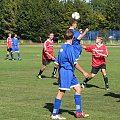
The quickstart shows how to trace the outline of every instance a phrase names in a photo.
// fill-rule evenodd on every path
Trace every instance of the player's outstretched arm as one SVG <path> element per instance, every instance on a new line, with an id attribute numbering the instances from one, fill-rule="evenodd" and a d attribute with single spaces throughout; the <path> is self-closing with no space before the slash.
<path id="1" fill-rule="evenodd" d="M 83 49 L 86 49 L 86 46 L 82 46 Z"/>
<path id="2" fill-rule="evenodd" d="M 78 63 L 75 64 L 76 69 L 82 73 L 85 77 L 85 78 L 89 78 L 90 76 Z"/>
<path id="3" fill-rule="evenodd" d="M 84 37 L 89 30 L 87 27 L 85 30 L 78 38 L 80 40 Z"/>

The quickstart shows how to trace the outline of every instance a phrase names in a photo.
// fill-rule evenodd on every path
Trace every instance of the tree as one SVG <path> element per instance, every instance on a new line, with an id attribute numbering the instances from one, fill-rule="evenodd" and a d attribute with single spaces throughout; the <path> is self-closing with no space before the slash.
<path id="1" fill-rule="evenodd" d="M 25 39 L 29 39 L 30 37 L 30 33 L 31 29 L 29 25 L 29 24 L 31 20 L 32 10 L 31 5 L 32 7 L 32 3 L 31 0 L 21 0 L 19 4 L 18 10 L 19 14 L 17 16 L 17 31 L 21 38 Z"/>
<path id="2" fill-rule="evenodd" d="M 5 1 L 1 1 L 0 4 L 1 9 L 0 12 L 0 19 L 1 29 L 0 30 L 2 35 L 5 35 L 11 32 L 12 33 L 16 31 L 17 30 L 16 27 L 16 22 L 17 10 L 17 6 L 18 0 L 3 0 Z"/>
<path id="3" fill-rule="evenodd" d="M 94 13 L 96 13 L 97 23 L 99 28 L 100 27 L 102 29 L 106 28 L 109 29 L 120 29 L 120 11 L 119 13 L 120 9 L 120 0 L 92 0 L 92 5 Z"/>

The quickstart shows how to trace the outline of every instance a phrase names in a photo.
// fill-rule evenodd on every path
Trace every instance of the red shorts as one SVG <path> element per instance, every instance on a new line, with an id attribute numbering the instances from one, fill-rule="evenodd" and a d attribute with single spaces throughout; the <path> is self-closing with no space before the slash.
<path id="1" fill-rule="evenodd" d="M 50 59 L 42 59 L 42 64 L 46 66 L 47 65 L 51 63 L 49 62 L 54 62 L 54 60 Z"/>

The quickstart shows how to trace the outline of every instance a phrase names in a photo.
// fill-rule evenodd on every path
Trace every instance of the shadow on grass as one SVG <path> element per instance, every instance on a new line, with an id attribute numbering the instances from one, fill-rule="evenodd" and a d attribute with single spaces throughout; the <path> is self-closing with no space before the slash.
<path id="1" fill-rule="evenodd" d="M 101 88 L 95 85 L 91 84 L 87 84 L 86 88 L 92 88 L 92 87 L 101 89 L 105 89 L 106 88 Z"/>
<path id="2" fill-rule="evenodd" d="M 41 79 L 48 78 L 54 79 L 58 79 L 58 78 L 50 76 L 41 75 Z M 36 77 L 38 78 L 38 74 Z M 40 79 L 40 78 L 39 77 L 39 79 Z"/>
<path id="3" fill-rule="evenodd" d="M 52 113 L 54 105 L 53 103 L 45 103 L 45 105 L 46 106 L 42 107 L 47 109 Z M 75 116 L 75 113 L 73 111 L 75 110 L 70 110 L 60 109 L 59 112 L 59 114 L 63 114 L 61 113 L 66 112 L 70 114 L 71 115 Z"/>
<path id="4" fill-rule="evenodd" d="M 57 82 L 53 82 L 53 85 L 59 85 L 59 83 Z"/>
<path id="5" fill-rule="evenodd" d="M 41 75 L 41 78 L 52 78 L 49 76 Z"/>
<path id="6" fill-rule="evenodd" d="M 41 78 L 48 78 L 55 79 L 59 79 L 56 77 L 48 76 L 42 75 L 41 74 Z"/>
<path id="7" fill-rule="evenodd" d="M 100 88 L 98 86 L 91 84 L 87 84 L 87 87 L 85 88 L 93 88 L 91 87 Z"/>
<path id="8" fill-rule="evenodd" d="M 115 98 L 119 98 L 119 100 L 115 102 L 120 102 L 120 94 L 118 94 L 111 92 L 109 92 L 104 95 L 105 96 L 110 96 Z"/>

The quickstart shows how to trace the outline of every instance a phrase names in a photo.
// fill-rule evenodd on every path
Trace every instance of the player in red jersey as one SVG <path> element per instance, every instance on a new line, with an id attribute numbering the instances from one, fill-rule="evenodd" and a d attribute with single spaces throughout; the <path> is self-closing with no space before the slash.
<path id="1" fill-rule="evenodd" d="M 7 51 L 6 58 L 4 59 L 9 59 L 9 55 L 11 55 L 11 59 L 14 60 L 12 52 L 12 42 L 11 35 L 12 37 L 11 33 L 8 34 L 7 43 Z"/>
<path id="2" fill-rule="evenodd" d="M 91 74 L 91 78 L 86 78 L 83 82 L 82 86 L 83 88 L 86 87 L 88 81 L 95 77 L 95 75 L 99 72 L 97 71 L 101 70 L 105 84 L 105 89 L 108 90 L 109 90 L 108 79 L 107 75 L 106 74 L 106 64 L 105 57 L 108 57 L 108 54 L 106 46 L 103 44 L 103 38 L 99 36 L 96 38 L 96 44 L 89 46 L 82 46 L 84 50 L 85 48 L 86 52 L 91 52 L 92 54 L 92 67 Z"/>
<path id="3" fill-rule="evenodd" d="M 54 41 L 53 42 L 54 36 L 53 32 L 52 34 L 51 32 L 49 35 L 49 38 L 44 42 L 42 56 L 42 67 L 39 72 L 38 74 L 38 78 L 41 78 L 41 75 L 46 68 L 46 67 L 50 62 L 54 62 L 55 60 L 54 51 L 53 47 Z M 55 65 L 52 75 L 52 77 L 56 77 L 57 68 Z"/>

